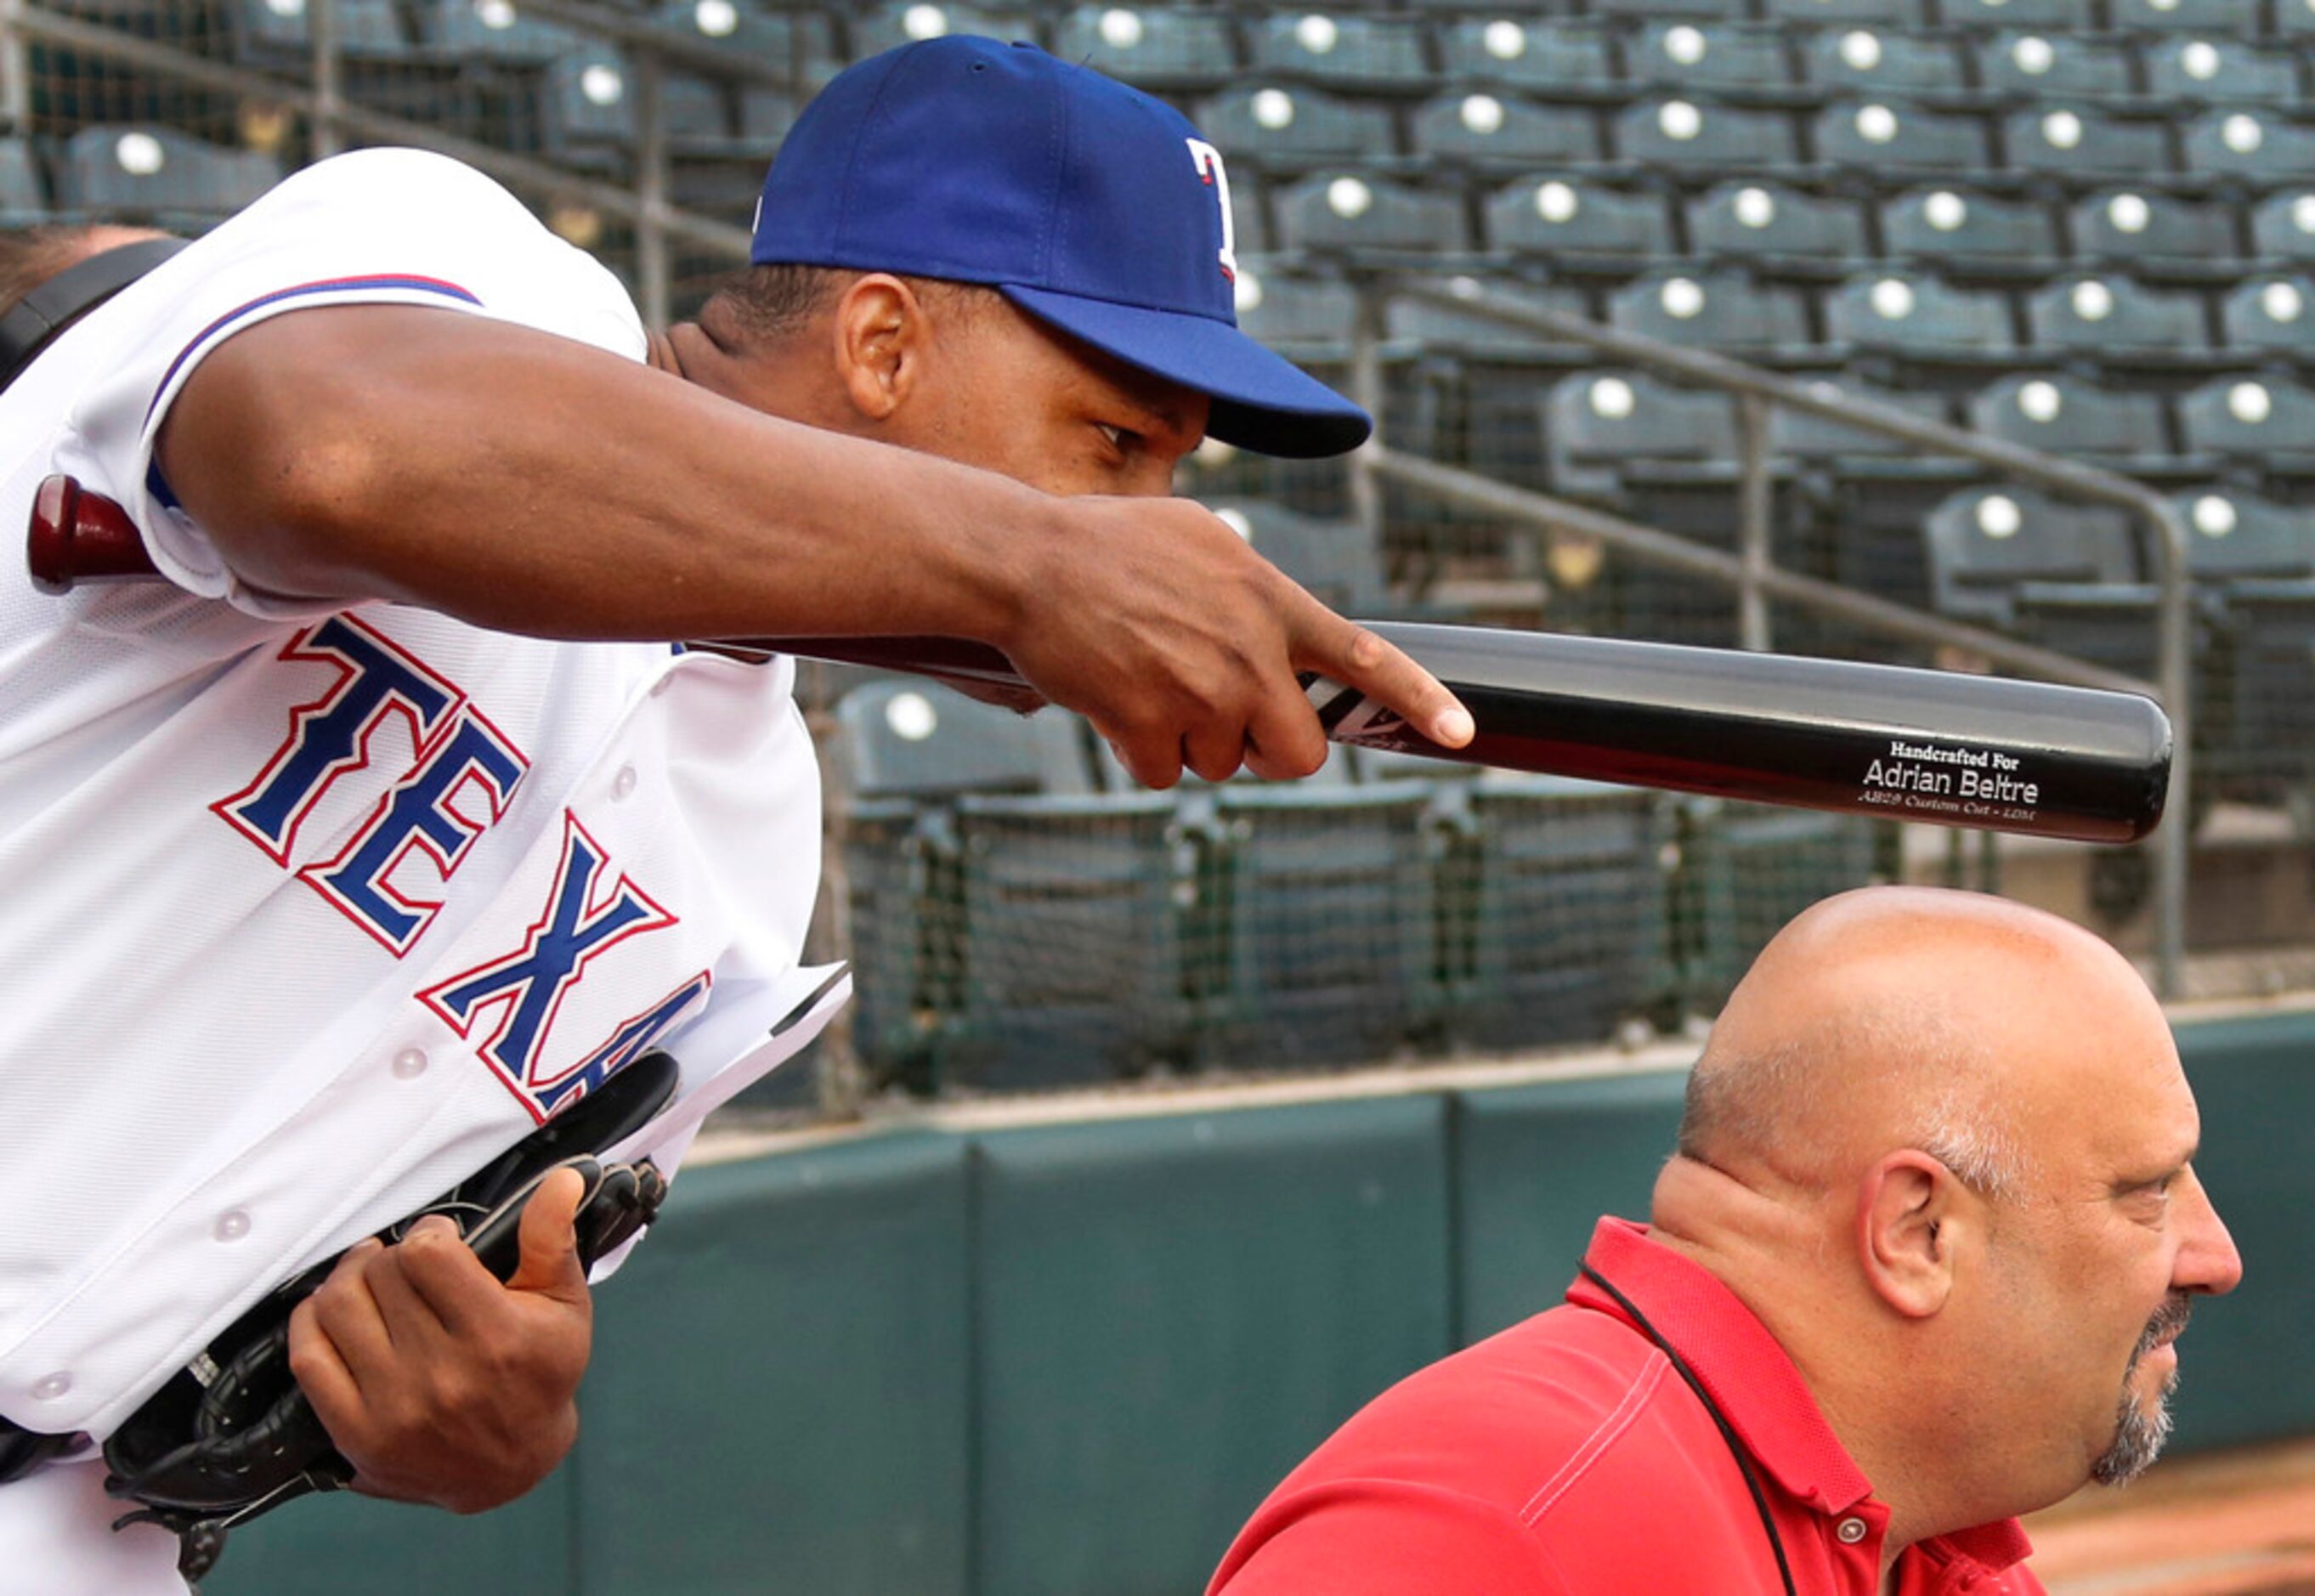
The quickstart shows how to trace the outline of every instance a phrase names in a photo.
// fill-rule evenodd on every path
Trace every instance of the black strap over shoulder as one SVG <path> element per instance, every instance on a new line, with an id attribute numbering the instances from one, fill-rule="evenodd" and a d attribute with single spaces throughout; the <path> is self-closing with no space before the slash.
<path id="1" fill-rule="evenodd" d="M 157 237 L 120 246 L 81 261 L 30 291 L 0 318 L 0 388 L 11 383 L 55 337 L 92 310 L 187 246 L 187 240 Z"/>

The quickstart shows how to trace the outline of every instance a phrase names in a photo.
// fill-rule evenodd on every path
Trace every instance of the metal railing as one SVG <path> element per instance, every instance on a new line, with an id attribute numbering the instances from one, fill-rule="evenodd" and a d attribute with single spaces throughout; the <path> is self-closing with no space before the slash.
<path id="1" fill-rule="evenodd" d="M 1568 530 L 1618 549 L 1634 560 L 1731 587 L 1738 596 L 1739 639 L 1746 649 L 1770 648 L 1769 602 L 1777 599 L 1886 637 L 1968 651 L 1997 666 L 2064 683 L 2145 694 L 2160 701 L 2172 722 L 2171 814 L 2154 839 L 2155 988 L 2167 999 L 2181 993 L 2184 972 L 2193 755 L 2187 528 L 2177 510 L 2144 483 L 1910 412 L 1823 383 L 1798 381 L 1708 352 L 1672 345 L 1491 291 L 1476 280 L 1378 274 L 1362 281 L 1353 350 L 1353 394 L 1378 421 L 1384 414 L 1381 355 L 1384 308 L 1391 298 L 1408 299 L 1542 335 L 1729 395 L 1737 420 L 1740 520 L 1738 551 L 1733 555 L 1593 509 L 1392 449 L 1379 432 L 1354 458 L 1353 511 L 1379 536 L 1381 483 L 1389 482 L 1542 530 Z M 2150 683 L 1981 628 L 1778 568 L 1772 557 L 1769 419 L 1778 406 L 1940 454 L 1957 456 L 2068 497 L 2117 507 L 2151 526 L 2158 571 L 2156 681 Z"/>

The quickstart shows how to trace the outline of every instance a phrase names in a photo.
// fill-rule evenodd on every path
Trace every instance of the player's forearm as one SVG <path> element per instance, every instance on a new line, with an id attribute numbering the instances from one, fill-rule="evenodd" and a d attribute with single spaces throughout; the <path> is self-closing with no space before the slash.
<path id="1" fill-rule="evenodd" d="M 760 416 L 677 379 L 567 341 L 439 311 L 376 306 L 286 315 L 241 333 L 208 358 L 177 400 L 163 436 L 161 463 L 173 490 L 244 581 L 275 592 L 404 599 L 495 628 L 555 637 L 631 638 L 918 632 L 1001 640 L 1054 519 L 1057 502 L 995 474 Z"/>

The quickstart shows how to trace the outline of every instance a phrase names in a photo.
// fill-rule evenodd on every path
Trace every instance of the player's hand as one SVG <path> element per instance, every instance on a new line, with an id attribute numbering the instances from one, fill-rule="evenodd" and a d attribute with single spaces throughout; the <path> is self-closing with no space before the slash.
<path id="1" fill-rule="evenodd" d="M 1060 525 L 1028 559 L 1016 624 L 998 643 L 1033 685 L 1052 701 L 1087 716 L 1140 782 L 1156 789 L 1173 786 L 1185 767 L 1209 781 L 1224 781 L 1243 764 L 1267 778 L 1302 776 L 1317 769 L 1326 756 L 1325 734 L 1296 675 L 1306 669 L 1362 690 L 1443 745 L 1461 747 L 1473 734 L 1468 713 L 1427 670 L 1375 634 L 1335 614 L 1257 554 L 1211 511 L 1183 500 L 1078 499 L 1056 501 Z"/>
<path id="2" fill-rule="evenodd" d="M 576 1248 L 572 1221 L 585 1186 L 575 1171 L 550 1175 L 528 1203 L 519 1221 L 519 1264 L 503 1286 L 477 1260 L 448 1219 L 430 1216 L 394 1246 L 366 1241 L 350 1251 L 323 1285 L 295 1310 L 290 1324 L 290 1367 L 338 1449 L 356 1467 L 355 1487 L 372 1494 L 476 1513 L 526 1494 L 559 1463 L 577 1437 L 576 1392 L 589 1359 L 592 1303 Z"/>

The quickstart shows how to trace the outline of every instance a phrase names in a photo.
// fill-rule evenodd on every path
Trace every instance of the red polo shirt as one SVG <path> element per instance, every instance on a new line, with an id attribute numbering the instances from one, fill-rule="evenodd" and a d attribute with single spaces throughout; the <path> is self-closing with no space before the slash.
<path id="1" fill-rule="evenodd" d="M 1228 1550 L 1208 1596 L 1780 1596 L 1782 1584 L 1761 1516 L 1721 1432 L 1667 1359 L 1603 1293 L 1579 1276 L 1565 1306 L 1542 1314 L 1411 1376 L 1356 1414 L 1274 1490 Z M 1625 1220 L 1601 1219 L 1585 1262 L 1648 1317 L 1709 1391 L 1752 1461 L 1802 1596 L 1875 1596 L 1887 1511 L 1835 1437 L 1791 1361 L 1766 1329 L 1716 1277 Z M 1900 1596 L 2038 1596 L 2044 1587 L 2021 1564 L 2031 1547 L 2010 1520 L 1915 1544 L 1897 1560 Z"/>

